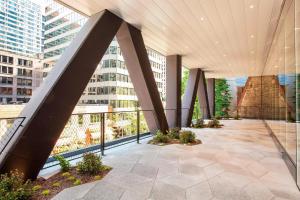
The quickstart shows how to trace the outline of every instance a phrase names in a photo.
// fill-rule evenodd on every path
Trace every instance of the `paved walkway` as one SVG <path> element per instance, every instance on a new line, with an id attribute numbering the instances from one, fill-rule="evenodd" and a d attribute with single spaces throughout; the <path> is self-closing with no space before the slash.
<path id="1" fill-rule="evenodd" d="M 163 147 L 145 144 L 133 145 L 119 152 L 109 153 L 104 159 L 104 163 L 114 168 L 103 180 L 67 189 L 57 195 L 54 199 L 95 199 L 100 200 L 104 199 L 111 200 L 141 200 L 145 199 L 152 200 L 180 200 L 184 199 L 191 200 L 204 200 L 208 199 L 219 200 L 251 200 L 300 199 L 300 194 L 284 162 L 261 121 L 253 120 L 232 120 L 222 122 L 226 125 L 220 129 L 195 129 L 198 138 L 202 140 L 203 144 L 195 146 L 169 145 Z"/>

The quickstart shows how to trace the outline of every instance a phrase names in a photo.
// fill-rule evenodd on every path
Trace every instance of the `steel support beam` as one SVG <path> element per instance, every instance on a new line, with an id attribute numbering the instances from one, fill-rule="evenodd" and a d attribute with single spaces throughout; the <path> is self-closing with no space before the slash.
<path id="1" fill-rule="evenodd" d="M 1 155 L 1 164 L 0 173 L 7 172 L 16 168 L 25 174 L 25 178 L 35 179 L 49 156 L 81 95 L 105 52 L 122 23 L 123 20 L 106 10 L 90 17 L 79 33 L 76 36 L 71 44 L 65 51 L 39 89 L 24 109 L 20 116 L 26 117 L 24 125 L 15 135 L 4 156 Z"/>
<path id="2" fill-rule="evenodd" d="M 211 117 L 214 117 L 215 115 L 215 80 L 214 78 L 210 78 L 208 79 L 207 80 L 207 88 L 208 100 L 209 104 L 210 112 Z"/>
<path id="3" fill-rule="evenodd" d="M 206 82 L 205 75 L 204 71 L 201 70 L 201 73 L 198 87 L 197 94 L 200 106 L 200 110 L 202 114 L 202 117 L 205 119 L 211 118 L 210 111 L 209 103 L 208 99 L 207 88 Z"/>
<path id="4" fill-rule="evenodd" d="M 124 22 L 121 26 L 116 36 L 128 70 L 130 78 L 132 82 L 142 110 L 148 110 L 143 112 L 149 128 L 152 132 L 159 129 L 164 132 L 168 131 L 168 126 L 162 103 L 160 97 L 155 80 L 142 36 L 141 31 L 129 24 Z"/>
<path id="5" fill-rule="evenodd" d="M 166 113 L 169 127 L 173 127 L 171 128 L 177 127 L 181 128 L 181 85 L 182 63 L 182 57 L 179 55 L 171 55 L 166 57 Z"/>
<path id="6" fill-rule="evenodd" d="M 197 91 L 199 81 L 201 73 L 201 69 L 191 69 L 189 73 L 189 77 L 185 91 L 182 102 L 182 126 L 185 127 L 189 127 L 191 124 L 193 113 L 194 107 Z"/>

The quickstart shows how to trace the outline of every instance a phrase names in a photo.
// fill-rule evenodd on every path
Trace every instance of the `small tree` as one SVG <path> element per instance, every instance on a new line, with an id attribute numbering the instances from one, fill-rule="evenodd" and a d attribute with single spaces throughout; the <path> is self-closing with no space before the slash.
<path id="1" fill-rule="evenodd" d="M 229 115 L 229 108 L 232 98 L 230 91 L 229 86 L 226 80 L 224 79 L 217 79 L 215 83 L 215 102 L 216 116 L 228 117 Z"/>

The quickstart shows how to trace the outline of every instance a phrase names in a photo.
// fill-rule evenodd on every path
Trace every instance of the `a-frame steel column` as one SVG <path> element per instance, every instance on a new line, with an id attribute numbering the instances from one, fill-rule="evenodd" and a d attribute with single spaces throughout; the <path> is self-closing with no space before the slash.
<path id="1" fill-rule="evenodd" d="M 149 128 L 152 132 L 159 129 L 164 132 L 168 131 L 168 126 L 162 103 L 155 80 L 142 36 L 141 31 L 129 24 L 124 22 L 121 26 L 117 34 L 117 39 L 129 73 L 130 78 L 132 82 L 142 110 L 149 110 L 143 112 L 147 123 Z"/>
<path id="2" fill-rule="evenodd" d="M 210 78 L 208 79 L 207 80 L 207 88 L 208 100 L 209 104 L 210 112 L 211 117 L 214 117 L 215 115 L 215 80 L 214 78 Z"/>
<path id="3" fill-rule="evenodd" d="M 201 70 L 201 73 L 198 88 L 197 94 L 200 106 L 200 110 L 202 114 L 202 117 L 205 119 L 211 118 L 210 111 L 209 103 L 208 98 L 206 82 L 204 71 Z"/>
<path id="4" fill-rule="evenodd" d="M 26 178 L 35 179 L 49 156 L 71 114 L 81 95 L 105 52 L 122 23 L 123 20 L 106 10 L 89 17 L 89 19 L 74 39 L 70 46 L 64 52 L 49 75 L 20 115 L 26 117 L 24 127 L 20 128 L 13 139 L 10 143 L 3 157 L 1 156 L 1 173 L 9 171 L 16 168 L 23 172 Z"/>
<path id="5" fill-rule="evenodd" d="M 201 73 L 201 69 L 191 69 L 189 72 L 189 77 L 183 98 L 182 105 L 182 126 L 185 127 L 189 127 L 191 124 L 193 113 L 194 107 L 197 91 L 199 81 Z"/>
<path id="6" fill-rule="evenodd" d="M 173 127 L 171 128 L 177 127 L 181 128 L 181 85 L 182 63 L 182 57 L 179 55 L 171 55 L 166 57 L 166 113 L 169 127 Z"/>

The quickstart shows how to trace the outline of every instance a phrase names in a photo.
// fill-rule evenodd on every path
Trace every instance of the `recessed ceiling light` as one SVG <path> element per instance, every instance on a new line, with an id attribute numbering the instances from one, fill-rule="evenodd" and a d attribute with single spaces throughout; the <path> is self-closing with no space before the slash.
<path id="1" fill-rule="evenodd" d="M 254 5 L 252 4 L 248 7 L 251 9 L 255 8 L 254 7 Z"/>
<path id="2" fill-rule="evenodd" d="M 185 46 L 186 49 L 188 49 L 188 46 Z"/>
<path id="3" fill-rule="evenodd" d="M 279 68 L 279 66 L 277 65 L 275 65 L 274 68 Z"/>
<path id="4" fill-rule="evenodd" d="M 252 54 L 254 54 L 254 51 L 249 52 Z"/>
<path id="5" fill-rule="evenodd" d="M 203 20 L 206 18 L 202 17 L 200 19 L 201 21 L 205 21 Z"/>
<path id="6" fill-rule="evenodd" d="M 253 33 L 251 36 L 250 34 L 250 38 L 254 38 L 254 37 Z"/>
<path id="7" fill-rule="evenodd" d="M 215 44 L 219 44 L 219 41 L 215 41 Z"/>
<path id="8" fill-rule="evenodd" d="M 226 57 L 226 54 L 223 54 L 224 57 Z"/>

